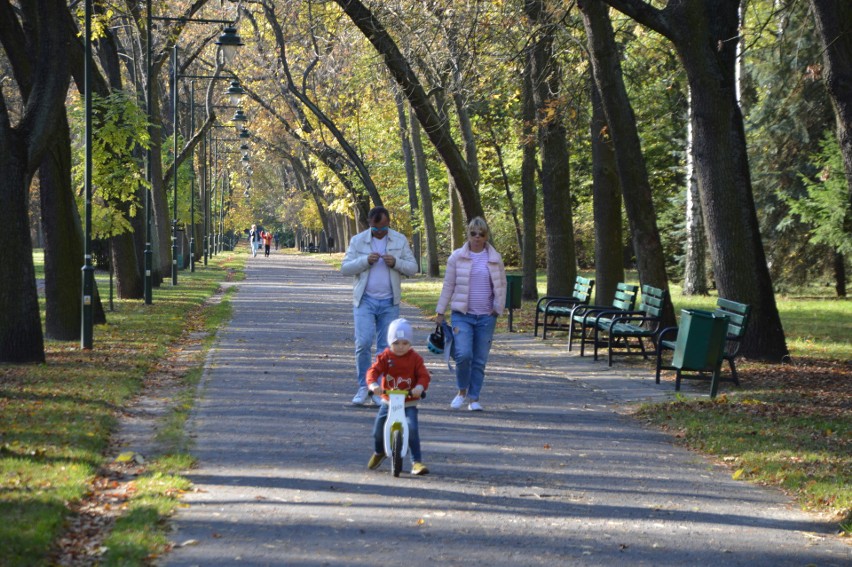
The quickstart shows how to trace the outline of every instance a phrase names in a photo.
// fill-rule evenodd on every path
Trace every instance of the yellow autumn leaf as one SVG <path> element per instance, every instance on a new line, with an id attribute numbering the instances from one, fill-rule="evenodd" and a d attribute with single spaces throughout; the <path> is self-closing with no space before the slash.
<path id="1" fill-rule="evenodd" d="M 737 469 L 732 475 L 732 479 L 736 480 L 740 478 L 744 472 L 744 469 Z"/>

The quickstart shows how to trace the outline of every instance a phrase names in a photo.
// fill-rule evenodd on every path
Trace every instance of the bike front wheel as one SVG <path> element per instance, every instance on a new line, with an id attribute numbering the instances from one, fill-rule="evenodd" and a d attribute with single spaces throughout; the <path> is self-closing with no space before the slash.
<path id="1" fill-rule="evenodd" d="M 402 467 L 402 449 L 403 437 L 402 432 L 398 430 L 394 430 L 391 434 L 392 470 L 393 476 L 398 477 L 400 474 Z"/>

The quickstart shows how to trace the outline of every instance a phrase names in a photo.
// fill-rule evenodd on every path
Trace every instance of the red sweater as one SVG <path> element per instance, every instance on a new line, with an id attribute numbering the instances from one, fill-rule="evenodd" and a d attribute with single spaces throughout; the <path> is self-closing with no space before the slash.
<path id="1" fill-rule="evenodd" d="M 387 347 L 377 358 L 367 372 L 366 379 L 368 386 L 381 380 L 380 384 L 383 390 L 395 389 L 402 390 L 411 390 L 420 384 L 426 392 L 430 382 L 430 374 L 425 366 L 423 358 L 413 349 L 409 350 L 404 356 L 397 356 Z M 417 404 L 418 399 L 408 396 L 406 400 L 406 406 Z M 383 399 L 388 400 L 387 394 L 382 394 Z"/>

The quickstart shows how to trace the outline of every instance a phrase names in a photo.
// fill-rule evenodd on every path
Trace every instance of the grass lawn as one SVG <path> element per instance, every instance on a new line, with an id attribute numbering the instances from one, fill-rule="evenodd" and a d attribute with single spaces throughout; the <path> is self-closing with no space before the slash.
<path id="1" fill-rule="evenodd" d="M 182 420 L 191 405 L 205 350 L 215 329 L 229 317 L 228 301 L 208 305 L 204 303 L 220 289 L 220 282 L 239 277 L 245 256 L 226 253 L 213 257 L 207 268 L 198 263 L 195 273 L 181 272 L 178 287 L 171 287 L 169 279 L 153 292 L 153 304 L 145 306 L 141 300 L 115 300 L 115 312 L 107 311 L 108 324 L 95 326 L 93 350 L 81 351 L 78 343 L 46 341 L 46 364 L 0 365 L 0 556 L 0 565 L 65 564 L 74 558 L 74 542 L 57 545 L 57 537 L 65 532 L 71 511 L 78 511 L 98 489 L 97 483 L 113 483 L 104 473 L 115 455 L 107 448 L 120 411 L 161 373 L 159 366 L 193 332 L 197 342 L 202 343 L 177 384 L 175 409 L 169 417 L 177 426 L 165 425 L 161 445 L 169 453 L 136 468 L 124 494 L 100 506 L 104 516 L 125 516 L 116 522 L 102 559 L 103 564 L 139 564 L 166 546 L 162 520 L 176 506 L 178 494 L 189 486 L 176 472 L 190 464 L 182 437 Z M 96 274 L 104 307 L 108 309 L 108 281 L 105 274 Z M 43 273 L 40 251 L 35 257 L 38 274 Z"/>

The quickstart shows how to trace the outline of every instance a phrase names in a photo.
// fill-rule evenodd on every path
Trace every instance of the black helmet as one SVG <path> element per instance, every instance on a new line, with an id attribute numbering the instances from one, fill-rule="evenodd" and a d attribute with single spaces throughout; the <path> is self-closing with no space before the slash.
<path id="1" fill-rule="evenodd" d="M 427 347 L 429 351 L 435 354 L 442 354 L 444 349 L 444 331 L 441 324 L 437 324 L 434 332 L 428 336 Z"/>

